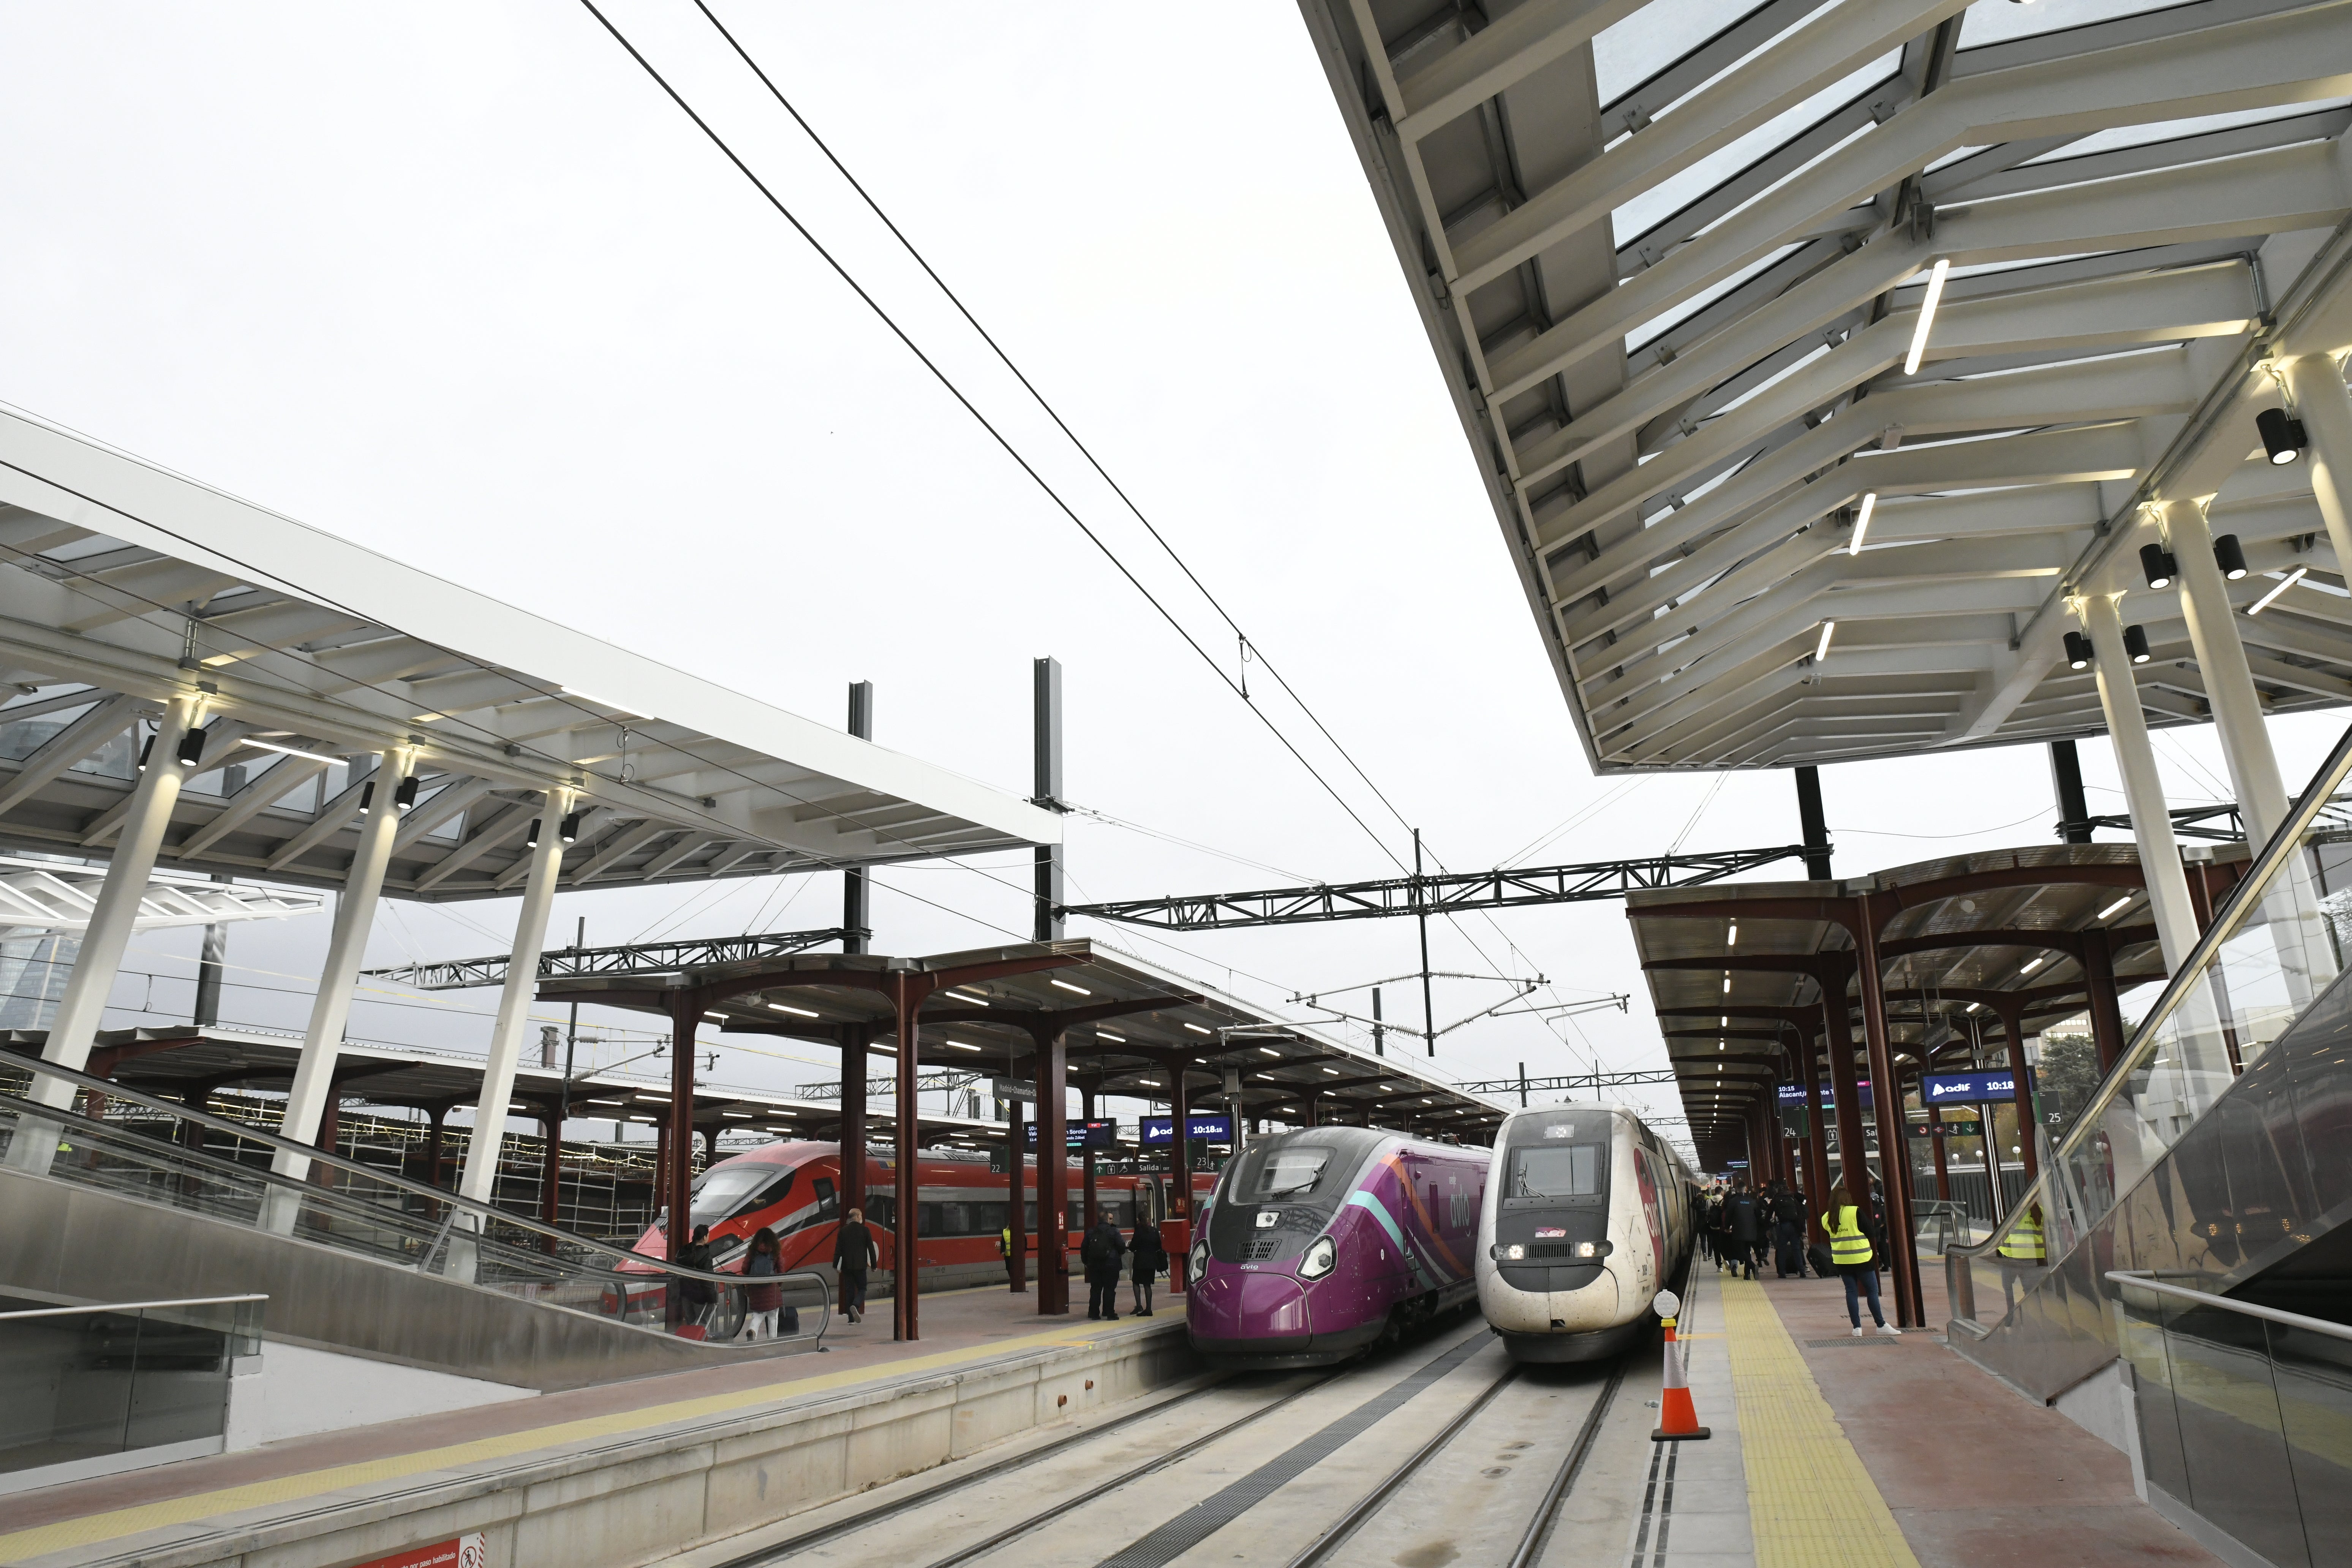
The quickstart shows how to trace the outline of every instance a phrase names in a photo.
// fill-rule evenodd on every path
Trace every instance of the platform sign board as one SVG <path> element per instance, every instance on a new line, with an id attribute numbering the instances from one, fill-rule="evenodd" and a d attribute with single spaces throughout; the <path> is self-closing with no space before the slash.
<path id="1" fill-rule="evenodd" d="M 1232 1117 L 1225 1113 L 1192 1113 L 1188 1120 L 1188 1140 L 1195 1142 L 1231 1143 L 1232 1140 Z M 1140 1143 L 1147 1147 L 1171 1145 L 1173 1141 L 1173 1117 L 1145 1117 L 1139 1123 Z"/>
<path id="2" fill-rule="evenodd" d="M 2013 1098 L 2016 1085 L 2013 1071 L 2003 1069 L 1925 1075 L 1922 1080 L 1922 1103 L 1931 1106 L 1945 1103 L 1974 1104 L 1990 1100 L 2008 1100 Z M 2032 1087 L 2032 1068 L 2028 1068 L 2028 1088 Z"/>
<path id="3" fill-rule="evenodd" d="M 1034 1103 L 1037 1098 L 1034 1081 L 995 1077 L 989 1080 L 992 1097 L 998 1101 L 1021 1101 Z"/>
<path id="4" fill-rule="evenodd" d="M 429 1545 L 415 1546 L 356 1565 L 356 1568 L 487 1568 L 488 1560 L 485 1532 L 473 1532 Z"/>
<path id="5" fill-rule="evenodd" d="M 1781 1084 L 1777 1090 L 1777 1098 L 1781 1107 L 1802 1107 L 1806 1101 L 1802 1084 Z M 1859 1099 L 1864 1107 L 1873 1105 L 1870 1080 L 1863 1079 L 1858 1082 Z M 1835 1109 L 1830 1085 L 1824 1083 L 1821 1089 L 1821 1105 L 1824 1112 Z"/>
<path id="6" fill-rule="evenodd" d="M 1980 1120 L 1970 1119 L 1959 1121 L 1945 1121 L 1940 1125 L 1943 1135 L 1947 1137 L 1974 1137 L 1982 1135 L 1982 1123 Z M 1909 1124 L 1912 1136 L 1926 1138 L 1932 1136 L 1931 1122 L 1913 1122 Z"/>
<path id="7" fill-rule="evenodd" d="M 1112 1149 L 1118 1145 L 1118 1122 L 1110 1120 L 1066 1121 L 1066 1147 L 1071 1151 Z M 1024 1124 L 1025 1145 L 1034 1151 L 1037 1144 L 1037 1122 L 1031 1121 Z"/>

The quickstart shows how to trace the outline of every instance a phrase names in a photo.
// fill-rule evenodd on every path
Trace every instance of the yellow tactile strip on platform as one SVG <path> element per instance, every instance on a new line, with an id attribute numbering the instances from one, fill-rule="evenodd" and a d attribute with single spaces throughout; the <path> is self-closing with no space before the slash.
<path id="1" fill-rule="evenodd" d="M 1723 1313 L 1748 1487 L 1757 1568 L 1918 1568 L 1917 1561 L 1762 1287 L 1749 1280 L 1727 1279 L 1721 1286 Z"/>
<path id="2" fill-rule="evenodd" d="M 1089 1346 L 1110 1335 L 1062 1329 L 899 1361 L 545 1426 L 467 1442 L 339 1466 L 77 1518 L 0 1535 L 0 1563 L 20 1562 L 53 1552 L 278 1504 L 298 1502 L 340 1490 L 602 1438 L 616 1437 L 870 1382 L 879 1383 L 1054 1345 Z"/>

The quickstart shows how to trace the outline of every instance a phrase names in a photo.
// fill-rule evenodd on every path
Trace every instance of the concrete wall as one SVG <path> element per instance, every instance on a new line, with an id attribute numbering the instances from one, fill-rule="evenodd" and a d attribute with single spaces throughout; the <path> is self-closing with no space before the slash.
<path id="1" fill-rule="evenodd" d="M 665 1561 L 688 1547 L 730 1537 L 838 1498 L 969 1455 L 1003 1439 L 1123 1402 L 1192 1374 L 1199 1368 L 1178 1320 L 1104 1344 L 1053 1347 L 1013 1353 L 956 1371 L 877 1381 L 781 1409 L 734 1413 L 621 1440 L 597 1439 L 530 1456 L 368 1484 L 26 1561 L 20 1568 L 336 1568 L 480 1531 L 494 1568 L 629 1568 Z"/>
<path id="2" fill-rule="evenodd" d="M 537 1391 L 287 1343 L 265 1343 L 262 1355 L 236 1361 L 229 1390 L 226 1447 L 232 1451 L 321 1432 L 536 1396 Z"/>

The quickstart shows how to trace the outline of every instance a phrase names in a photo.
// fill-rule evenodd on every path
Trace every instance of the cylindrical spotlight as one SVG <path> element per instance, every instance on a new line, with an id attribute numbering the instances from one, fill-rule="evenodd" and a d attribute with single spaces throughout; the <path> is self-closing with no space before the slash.
<path id="1" fill-rule="evenodd" d="M 2283 466 L 2298 460 L 2309 441 L 2303 423 L 2280 407 L 2262 410 L 2256 417 L 2257 427 L 2271 464 Z"/>
<path id="2" fill-rule="evenodd" d="M 2242 580 L 2248 574 L 2248 567 L 2239 538 L 2234 534 L 2227 534 L 2217 537 L 2213 542 L 2215 561 L 2229 581 Z"/>
<path id="3" fill-rule="evenodd" d="M 394 801 L 396 810 L 404 813 L 413 808 L 416 801 L 418 791 L 418 781 L 415 775 L 411 774 L 403 778 L 395 789 Z"/>
<path id="4" fill-rule="evenodd" d="M 2140 556 L 2147 583 L 2151 589 L 2160 590 L 2169 587 L 2177 576 L 2177 563 L 2173 556 L 2158 542 L 2150 542 L 2141 548 Z"/>
<path id="5" fill-rule="evenodd" d="M 2125 626 L 2123 635 L 2124 646 L 2132 664 L 2137 665 L 2147 663 L 2151 657 L 2150 645 L 2144 627 L 2137 624 Z"/>
<path id="6" fill-rule="evenodd" d="M 541 823 L 541 819 L 533 819 L 527 833 L 526 843 L 526 849 L 535 849 L 539 843 Z"/>
<path id="7" fill-rule="evenodd" d="M 359 809 L 359 815 L 363 817 L 369 815 L 372 809 L 375 785 L 374 780 L 370 780 L 363 786 Z"/>
<path id="8" fill-rule="evenodd" d="M 574 812 L 564 816 L 560 825 L 561 842 L 569 845 L 577 841 L 581 825 L 581 813 Z"/>
<path id="9" fill-rule="evenodd" d="M 182 765 L 193 767 L 202 760 L 207 737 L 202 728 L 192 727 L 183 732 L 176 750 L 176 759 Z"/>
<path id="10" fill-rule="evenodd" d="M 2066 656 L 2070 668 L 2078 671 L 2089 668 L 2093 661 L 2093 647 L 2087 637 L 2079 631 L 2068 631 L 2063 638 Z"/>

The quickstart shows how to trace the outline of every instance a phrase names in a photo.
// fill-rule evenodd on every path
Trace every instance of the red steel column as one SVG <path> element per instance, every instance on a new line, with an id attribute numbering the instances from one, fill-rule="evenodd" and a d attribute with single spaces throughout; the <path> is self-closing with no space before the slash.
<path id="1" fill-rule="evenodd" d="M 1839 1133 L 1839 1160 L 1848 1200 L 1859 1207 L 1867 1205 L 1869 1190 L 1864 1127 L 1856 1076 L 1853 1069 L 1851 1023 L 1844 985 L 1851 973 L 1852 955 L 1841 952 L 1825 953 L 1816 979 L 1820 984 L 1824 1019 L 1824 1052 L 1827 1057 L 1834 1117 Z"/>
<path id="2" fill-rule="evenodd" d="M 1027 1293 L 1027 1230 L 1025 1214 L 1026 1136 L 1020 1100 L 1008 1100 L 1008 1201 L 1007 1277 L 1009 1293 Z"/>
<path id="3" fill-rule="evenodd" d="M 1181 1292 L 1186 1289 L 1192 1204 L 1189 1131 L 1190 1104 L 1187 1071 L 1181 1058 L 1172 1062 L 1171 1165 L 1172 1177 L 1169 1189 L 1169 1217 L 1176 1235 L 1164 1237 L 1170 1258 L 1171 1291 Z"/>
<path id="4" fill-rule="evenodd" d="M 2102 1074 L 2111 1069 L 2125 1049 L 2125 1034 L 2117 999 L 2112 949 L 2107 930 L 2097 928 L 2082 932 L 2082 966 L 2084 973 L 2089 1015 Z"/>
<path id="5" fill-rule="evenodd" d="M 2022 999 L 2006 1004 L 1996 1002 L 1994 1005 L 2003 1029 L 2013 1084 L 2012 1099 L 2020 1136 L 2020 1150 L 2028 1185 L 2038 1177 L 2038 1155 L 2034 1135 L 2035 1125 L 2024 1044 L 2024 1003 Z M 1989 1113 L 1985 1131 L 1988 1158 L 1997 1171 L 1999 1153 Z"/>
<path id="6" fill-rule="evenodd" d="M 1879 916 L 1873 899 L 1866 894 L 1855 898 L 1853 927 L 1866 1052 L 1874 1089 L 1874 1110 L 1880 1138 L 1886 1226 L 1900 1328 L 1919 1327 L 1924 1318 L 1910 1201 L 1909 1159 L 1906 1141 L 1900 1081 L 1893 1066 L 1878 945 Z"/>
<path id="7" fill-rule="evenodd" d="M 1068 1277 L 1066 1036 L 1058 1027 L 1037 1037 L 1038 1152 L 1037 1308 L 1039 1315 L 1066 1315 L 1069 1312 Z"/>
<path id="8" fill-rule="evenodd" d="M 1082 1218 L 1084 1232 L 1091 1233 L 1099 1217 L 1097 1175 L 1097 1155 L 1090 1140 L 1082 1154 Z M 1090 1123 L 1097 1119 L 1097 1090 L 1088 1088 L 1081 1089 L 1082 1119 Z"/>
<path id="9" fill-rule="evenodd" d="M 701 997 L 692 990 L 679 990 L 670 994 L 672 1073 L 670 1111 L 667 1123 L 666 1188 L 670 1214 L 666 1235 L 669 1258 L 675 1262 L 690 1241 L 696 1032 L 702 1010 Z"/>
<path id="10" fill-rule="evenodd" d="M 1830 1193 L 1826 1132 L 1820 1091 L 1820 1063 L 1814 1042 L 1820 1031 L 1801 1029 L 1800 1055 L 1803 1065 L 1801 1077 L 1803 1085 L 1808 1124 L 1808 1149 L 1807 1173 L 1811 1212 L 1816 1217 L 1824 1211 Z M 1810 1236 L 1805 1238 L 1809 1248 L 1812 1239 Z"/>
<path id="11" fill-rule="evenodd" d="M 556 1115 L 541 1118 L 544 1142 L 541 1184 L 541 1206 L 542 1222 L 551 1226 L 558 1226 L 562 1122 Z M 546 1250 L 552 1252 L 555 1238 L 546 1237 L 543 1240 Z"/>
<path id="12" fill-rule="evenodd" d="M 893 1260 L 893 1341 L 914 1341 L 919 1338 L 919 1292 L 920 1258 L 919 1225 L 919 1131 L 917 1083 L 919 1063 L 918 1021 L 919 1010 L 931 987 L 927 978 L 911 972 L 894 972 L 888 978 L 896 1015 L 895 1178 Z M 1013 1150 L 1013 1166 L 1018 1171 L 1021 1151 Z"/>

